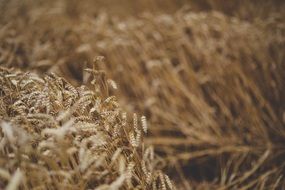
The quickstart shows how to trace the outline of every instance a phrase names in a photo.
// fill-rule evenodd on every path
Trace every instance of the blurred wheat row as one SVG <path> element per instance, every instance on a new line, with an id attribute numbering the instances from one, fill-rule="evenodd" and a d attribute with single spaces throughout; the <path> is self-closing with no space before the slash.
<path id="1" fill-rule="evenodd" d="M 93 67 L 103 75 L 116 81 L 119 89 L 115 91 L 111 89 L 104 96 L 113 95 L 117 97 L 121 107 L 131 113 L 136 112 L 147 116 L 150 128 L 149 135 L 144 141 L 149 145 L 153 145 L 156 151 L 163 159 L 161 166 L 177 183 L 178 188 L 191 189 L 280 189 L 285 186 L 284 174 L 285 170 L 283 159 L 285 155 L 285 104 L 283 100 L 285 96 L 285 67 L 284 58 L 285 26 L 284 3 L 277 1 L 181 1 L 139 1 L 135 3 L 126 0 L 119 3 L 112 1 L 102 1 L 92 2 L 87 0 L 82 2 L 66 1 L 45 2 L 15 1 L 3 3 L 2 8 L 4 14 L 1 20 L 0 39 L 1 45 L 0 64 L 7 67 L 16 67 L 41 74 L 48 72 L 58 73 L 75 86 L 85 85 L 92 88 L 89 77 L 84 74 L 84 69 Z M 92 61 L 98 55 L 106 57 L 103 62 Z"/>

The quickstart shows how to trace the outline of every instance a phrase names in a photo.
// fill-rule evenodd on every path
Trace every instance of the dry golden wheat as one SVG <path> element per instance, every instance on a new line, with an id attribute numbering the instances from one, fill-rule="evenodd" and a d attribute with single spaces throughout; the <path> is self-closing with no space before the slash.
<path id="1" fill-rule="evenodd" d="M 1 169 L 0 176 L 0 188 L 15 189 L 44 189 L 48 188 L 57 189 L 88 189 L 92 188 L 99 189 L 149 189 L 153 186 L 164 189 L 164 184 L 156 181 L 155 177 L 149 177 L 149 173 L 155 174 L 160 172 L 155 170 L 156 162 L 143 156 L 146 152 L 137 123 L 132 124 L 121 117 L 122 111 L 117 105 L 112 103 L 115 99 L 111 96 L 105 99 L 101 95 L 101 91 L 92 91 L 83 86 L 75 88 L 66 81 L 54 74 L 41 78 L 39 76 L 10 69 L 0 68 L 1 121 L 0 140 L 0 165 Z M 129 133 L 136 133 L 135 146 L 131 146 L 134 140 L 127 138 Z M 71 99 L 70 103 L 66 106 L 65 102 Z M 146 164 L 142 169 L 141 161 Z M 81 117 L 80 122 L 77 117 Z M 120 158 L 120 162 L 115 161 Z M 144 178 L 149 178 L 148 182 Z"/>
<path id="2" fill-rule="evenodd" d="M 3 79 L 3 91 L 9 92 L 15 83 L 21 83 L 24 90 L 24 96 L 10 105 L 4 99 L 0 99 L 1 118 L 9 118 L 13 123 L 21 122 L 26 116 L 23 128 L 33 134 L 51 126 L 63 125 L 73 117 L 74 126 L 85 134 L 98 132 L 95 129 L 101 126 L 116 139 L 126 138 L 130 149 L 137 150 L 144 146 L 141 141 L 154 146 L 161 157 L 154 156 L 152 146 L 141 153 L 143 159 L 126 161 L 124 157 L 135 156 L 132 152 L 124 152 L 124 146 L 117 146 L 102 156 L 113 164 L 119 164 L 115 169 L 120 173 L 107 182 L 113 189 L 122 184 L 126 188 L 132 188 L 133 182 L 132 174 L 139 174 L 140 180 L 154 189 L 164 189 L 172 186 L 166 175 L 159 172 L 152 172 L 154 162 L 160 169 L 164 169 L 175 180 L 181 189 L 281 189 L 285 184 L 284 174 L 285 105 L 283 100 L 285 95 L 285 75 L 284 52 L 285 38 L 284 5 L 283 1 L 245 0 L 224 1 L 220 0 L 198 0 L 155 1 L 143 0 L 136 1 L 124 0 L 119 3 L 113 0 L 95 1 L 84 0 L 79 2 L 62 0 L 50 2 L 25 0 L 0 1 L 0 44 L 0 64 L 9 67 L 17 67 L 32 73 L 21 75 L 20 79 L 15 80 L 19 75 L 13 71 Z M 2 179 L 15 178 L 15 185 L 23 173 L 13 168 L 14 175 L 9 171 L 1 170 Z M 53 172 L 53 178 L 61 179 L 74 174 Z M 63 78 L 52 75 L 39 77 L 33 73 L 42 75 L 48 72 L 55 73 Z M 47 135 L 56 135 L 58 130 L 46 130 Z M 139 173 L 133 171 L 133 164 L 140 167 Z M 129 129 L 121 136 L 121 127 Z M 93 123 L 92 118 L 100 119 L 101 123 Z M 142 136 L 147 130 L 151 134 L 147 137 Z M 26 123 L 32 123 L 35 127 L 30 129 Z M 98 55 L 106 56 L 104 61 L 101 57 L 94 59 Z M 88 159 L 83 157 L 87 164 L 83 168 L 88 168 Z M 41 84 L 40 91 L 34 84 Z M 109 111 L 113 109 L 120 110 L 115 113 Z M 10 117 L 11 112 L 19 117 Z M 133 112 L 140 113 L 130 118 Z M 146 125 L 146 117 L 151 128 Z M 122 175 L 128 169 L 126 176 Z M 85 68 L 91 65 L 92 69 Z"/>

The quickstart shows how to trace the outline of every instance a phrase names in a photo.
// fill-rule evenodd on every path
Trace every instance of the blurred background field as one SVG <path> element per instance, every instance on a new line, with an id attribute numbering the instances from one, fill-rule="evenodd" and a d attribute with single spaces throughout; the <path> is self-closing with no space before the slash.
<path id="1" fill-rule="evenodd" d="M 145 139 L 146 145 L 153 145 L 156 152 L 162 160 L 162 168 L 174 181 L 178 189 L 281 189 L 285 187 L 284 175 L 285 171 L 284 159 L 285 155 L 285 66 L 284 58 L 285 26 L 285 3 L 281 1 L 235 0 L 231 1 L 219 0 L 140 0 L 136 1 L 126 0 L 119 1 L 111 0 L 84 1 L 68 0 L 51 1 L 11 0 L 1 0 L 0 5 L 0 65 L 37 73 L 41 75 L 52 72 L 63 77 L 73 85 L 88 84 L 88 79 L 84 73 L 84 69 L 94 66 L 98 70 L 104 71 L 104 76 L 117 82 L 118 90 L 111 90 L 110 94 L 116 96 L 121 107 L 131 113 L 135 112 L 147 117 L 150 132 Z M 93 62 L 97 56 L 105 56 L 104 62 Z"/>

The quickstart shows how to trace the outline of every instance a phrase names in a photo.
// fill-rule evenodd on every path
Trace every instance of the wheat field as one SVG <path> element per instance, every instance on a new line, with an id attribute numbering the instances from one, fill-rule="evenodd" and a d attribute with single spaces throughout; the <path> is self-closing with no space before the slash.
<path id="1" fill-rule="evenodd" d="M 0 189 L 147 189 L 159 190 L 176 189 L 220 189 L 262 189 L 285 189 L 285 48 L 285 5 L 282 1 L 248 0 L 136 0 L 104 0 L 56 0 L 45 1 L 19 0 L 0 0 Z"/>

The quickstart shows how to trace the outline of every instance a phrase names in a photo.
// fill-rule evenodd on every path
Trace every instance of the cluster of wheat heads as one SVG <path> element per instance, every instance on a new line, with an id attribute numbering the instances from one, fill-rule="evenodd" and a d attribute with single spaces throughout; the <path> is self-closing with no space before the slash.
<path id="1" fill-rule="evenodd" d="M 284 167 L 283 163 L 284 151 L 284 76 L 284 14 L 270 13 L 263 19 L 253 18 L 245 20 L 214 11 L 204 12 L 195 12 L 184 9 L 174 14 L 143 14 L 138 17 L 129 17 L 125 19 L 119 19 L 104 12 L 91 16 L 82 14 L 86 10 L 77 9 L 77 19 L 66 13 L 66 8 L 72 12 L 74 4 L 67 6 L 66 2 L 57 7 L 40 6 L 25 13 L 24 18 L 8 24 L 0 30 L 0 39 L 3 43 L 2 50 L 6 54 L 1 54 L 1 63 L 9 67 L 14 66 L 40 72 L 53 71 L 64 77 L 73 84 L 80 84 L 85 81 L 83 76 L 84 62 L 90 62 L 95 55 L 103 55 L 107 58 L 105 64 L 98 64 L 97 67 L 102 69 L 118 83 L 119 89 L 117 93 L 122 106 L 131 112 L 136 111 L 145 114 L 151 123 L 150 136 L 145 142 L 157 146 L 156 150 L 164 157 L 164 162 L 168 164 L 170 173 L 176 176 L 185 189 L 196 188 L 249 189 L 253 188 L 268 189 L 280 189 L 284 184 Z M 135 140 L 135 133 L 129 137 Z M 31 26 L 25 31 L 26 24 Z M 239 8 L 246 8 L 246 3 Z M 217 7 L 222 5 L 217 3 Z"/>
<path id="2" fill-rule="evenodd" d="M 12 69 L 0 68 L 0 117 L 1 121 L 0 136 L 0 188 L 15 189 L 19 187 L 23 189 L 112 189 L 174 189 L 169 177 L 156 168 L 162 161 L 154 153 L 152 147 L 146 147 L 143 143 L 144 134 L 147 130 L 147 124 L 144 115 L 140 120 L 135 113 L 132 118 L 128 118 L 126 113 L 121 110 L 114 96 L 107 97 L 100 86 L 107 88 L 107 84 L 95 70 L 86 70 L 92 74 L 92 84 L 89 89 L 84 85 L 76 87 L 54 74 L 46 75 L 43 79 L 32 73 L 25 73 Z"/>

